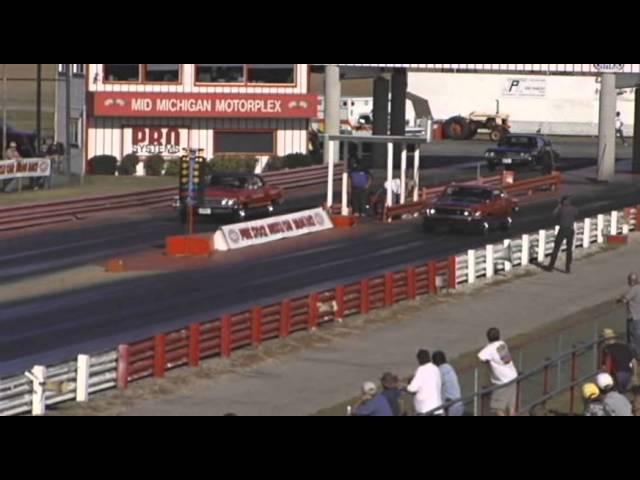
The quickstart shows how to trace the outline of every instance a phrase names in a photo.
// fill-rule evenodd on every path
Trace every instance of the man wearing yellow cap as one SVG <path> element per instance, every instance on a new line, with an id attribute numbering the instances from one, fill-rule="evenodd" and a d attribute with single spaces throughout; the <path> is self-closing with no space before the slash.
<path id="1" fill-rule="evenodd" d="M 587 383 L 582 387 L 582 391 L 584 402 L 584 416 L 589 416 L 599 417 L 612 416 L 603 401 L 600 390 L 596 384 L 592 383 Z"/>

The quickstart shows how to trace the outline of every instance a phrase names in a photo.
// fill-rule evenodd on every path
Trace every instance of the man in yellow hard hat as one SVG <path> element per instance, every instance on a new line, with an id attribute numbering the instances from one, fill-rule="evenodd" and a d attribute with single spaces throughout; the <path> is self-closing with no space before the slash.
<path id="1" fill-rule="evenodd" d="M 582 386 L 582 393 L 584 401 L 584 416 L 592 416 L 597 417 L 612 416 L 604 404 L 600 389 L 598 387 L 595 383 L 588 383 Z"/>

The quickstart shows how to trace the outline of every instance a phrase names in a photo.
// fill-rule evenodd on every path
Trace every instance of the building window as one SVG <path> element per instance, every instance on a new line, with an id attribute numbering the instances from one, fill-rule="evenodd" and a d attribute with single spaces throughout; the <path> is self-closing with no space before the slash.
<path id="1" fill-rule="evenodd" d="M 140 82 L 140 64 L 104 64 L 104 80 L 108 82 Z"/>
<path id="2" fill-rule="evenodd" d="M 247 64 L 247 77 L 249 83 L 280 84 L 290 84 L 294 83 L 295 64 Z"/>
<path id="3" fill-rule="evenodd" d="M 82 118 L 76 118 L 71 120 L 70 128 L 71 146 L 73 148 L 80 148 L 81 142 L 82 122 Z"/>
<path id="4" fill-rule="evenodd" d="M 144 64 L 144 81 L 147 82 L 172 83 L 178 83 L 180 80 L 180 64 Z"/>
<path id="5" fill-rule="evenodd" d="M 214 149 L 216 154 L 244 154 L 271 155 L 275 153 L 275 132 L 271 131 L 260 132 L 222 131 L 217 131 L 214 135 Z"/>
<path id="6" fill-rule="evenodd" d="M 196 64 L 196 81 L 199 83 L 245 83 L 245 71 L 244 64 Z"/>
<path id="7" fill-rule="evenodd" d="M 83 76 L 84 76 L 85 72 L 85 64 L 72 64 L 73 72 L 74 75 Z"/>

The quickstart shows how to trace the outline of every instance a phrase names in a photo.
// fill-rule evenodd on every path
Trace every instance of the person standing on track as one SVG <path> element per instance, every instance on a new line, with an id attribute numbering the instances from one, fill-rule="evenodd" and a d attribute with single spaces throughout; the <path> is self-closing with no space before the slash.
<path id="1" fill-rule="evenodd" d="M 546 269 L 551 273 L 554 269 L 562 244 L 566 241 L 567 245 L 566 254 L 566 273 L 570 275 L 573 258 L 573 247 L 575 235 L 575 224 L 578 214 L 577 208 L 572 205 L 570 197 L 566 196 L 562 198 L 560 203 L 554 212 L 554 217 L 558 220 L 559 226 L 559 230 L 556 236 L 554 248 L 549 265 Z"/>

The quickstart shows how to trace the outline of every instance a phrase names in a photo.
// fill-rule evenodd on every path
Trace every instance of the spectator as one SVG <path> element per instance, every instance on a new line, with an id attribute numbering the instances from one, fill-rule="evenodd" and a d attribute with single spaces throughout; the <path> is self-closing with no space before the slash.
<path id="1" fill-rule="evenodd" d="M 389 404 L 389 403 L 383 395 L 379 393 L 376 385 L 372 382 L 365 382 L 362 387 L 362 397 L 354 409 L 354 416 L 373 417 L 390 417 L 394 415 Z"/>
<path id="2" fill-rule="evenodd" d="M 619 392 L 624 394 L 629 389 L 633 375 L 634 365 L 634 356 L 631 348 L 626 344 L 617 341 L 617 335 L 612 329 L 604 329 L 601 336 L 605 339 L 605 345 L 603 349 L 603 362 L 605 367 L 608 367 L 608 372 L 614 378 L 616 387 Z"/>
<path id="3" fill-rule="evenodd" d="M 622 121 L 621 112 L 617 112 L 616 115 L 616 119 L 615 124 L 616 134 L 619 136 L 623 143 L 623 146 L 627 147 L 627 143 L 623 133 L 624 122 Z"/>
<path id="4" fill-rule="evenodd" d="M 634 416 L 639 417 L 640 415 L 640 385 L 636 386 L 635 385 L 632 389 L 633 400 L 632 401 L 632 412 Z"/>
<path id="5" fill-rule="evenodd" d="M 630 288 L 627 293 L 619 298 L 618 301 L 627 305 L 628 312 L 627 329 L 628 341 L 632 348 L 636 359 L 640 359 L 640 286 L 639 275 L 636 273 L 631 273 L 628 277 L 628 284 Z"/>
<path id="6" fill-rule="evenodd" d="M 441 350 L 433 353 L 433 362 L 438 368 L 440 372 L 442 381 L 442 399 L 443 403 L 447 403 L 451 401 L 461 399 L 462 397 L 458 377 L 454 369 L 447 361 L 446 355 Z M 446 413 L 449 416 L 463 416 L 464 412 L 464 406 L 461 401 L 450 406 Z"/>
<path id="7" fill-rule="evenodd" d="M 415 395 L 414 400 L 414 405 L 417 416 L 424 416 L 431 415 L 440 416 L 444 415 L 444 410 L 438 409 L 442 404 L 442 381 L 439 369 L 432 363 L 430 354 L 427 350 L 421 349 L 417 354 L 417 358 L 419 366 L 411 382 L 407 387 L 407 391 Z"/>
<path id="8" fill-rule="evenodd" d="M 554 217 L 558 219 L 559 225 L 559 230 L 556 236 L 555 243 L 550 263 L 547 269 L 550 272 L 554 270 L 559 253 L 564 241 L 566 240 L 566 273 L 570 275 L 573 258 L 573 252 L 575 232 L 575 224 L 578 213 L 578 210 L 571 203 L 570 197 L 566 196 L 562 198 L 560 203 L 554 212 Z"/>
<path id="9" fill-rule="evenodd" d="M 5 153 L 5 160 L 19 160 L 22 158 L 17 148 L 17 144 L 13 141 L 9 143 L 9 147 L 7 149 Z"/>
<path id="10" fill-rule="evenodd" d="M 602 373 L 597 376 L 596 381 L 597 385 L 603 396 L 603 403 L 612 416 L 618 416 L 625 417 L 632 416 L 632 409 L 631 404 L 627 398 L 615 390 L 613 378 L 607 373 Z"/>
<path id="11" fill-rule="evenodd" d="M 490 328 L 487 333 L 488 345 L 478 354 L 478 358 L 483 362 L 489 365 L 491 372 L 491 380 L 493 385 L 501 387 L 494 391 L 491 398 L 491 409 L 494 414 L 498 416 L 510 416 L 516 414 L 517 388 L 517 384 L 513 382 L 519 375 L 513 361 L 507 345 L 501 338 L 500 331 L 496 328 Z"/>
<path id="12" fill-rule="evenodd" d="M 593 383 L 588 383 L 583 386 L 582 391 L 584 402 L 584 416 L 589 417 L 600 417 L 613 416 L 604 403 L 601 393 L 597 385 Z"/>
<path id="13" fill-rule="evenodd" d="M 381 380 L 382 390 L 382 394 L 388 402 L 394 416 L 403 416 L 403 409 L 401 405 L 401 401 L 403 395 L 402 391 L 399 387 L 399 380 L 397 376 L 388 372 L 383 375 Z"/>
<path id="14" fill-rule="evenodd" d="M 372 182 L 372 177 L 369 171 L 361 166 L 360 162 L 356 160 L 353 168 L 350 173 L 350 179 L 352 203 L 353 212 L 355 216 L 365 216 L 368 198 L 368 192 Z"/>

